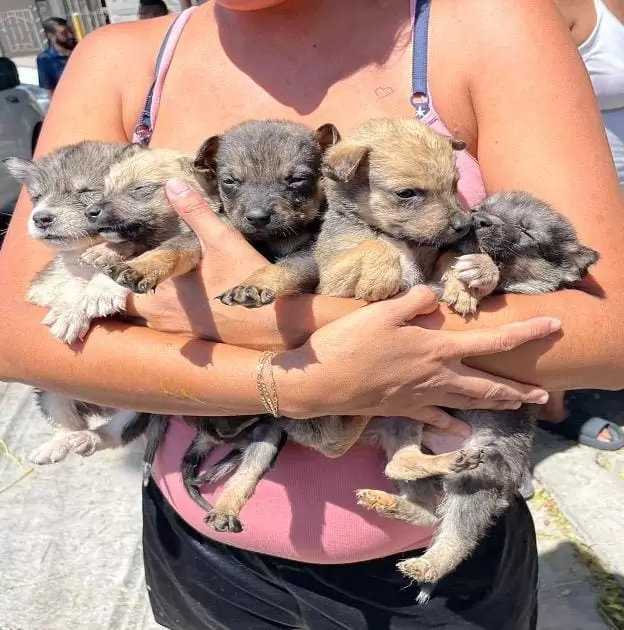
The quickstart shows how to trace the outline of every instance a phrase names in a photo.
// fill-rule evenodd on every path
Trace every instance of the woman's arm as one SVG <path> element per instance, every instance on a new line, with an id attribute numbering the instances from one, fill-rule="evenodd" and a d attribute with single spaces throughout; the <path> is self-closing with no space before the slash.
<path id="1" fill-rule="evenodd" d="M 31 204 L 23 193 L 0 257 L 0 291 L 4 297 L 0 309 L 0 380 L 16 380 L 67 394 L 77 398 L 116 407 L 192 415 L 242 415 L 263 411 L 256 385 L 256 370 L 260 352 L 178 336 L 108 320 L 93 327 L 85 342 L 68 347 L 54 339 L 40 322 L 44 311 L 25 302 L 24 296 L 30 280 L 50 258 L 47 250 L 27 237 L 25 225 Z M 283 413 L 297 417 L 308 417 L 332 387 L 339 393 L 335 408 L 348 415 L 364 408 L 409 416 L 428 406 L 508 408 L 524 400 L 537 400 L 544 392 L 464 369 L 459 360 L 461 356 L 510 347 L 550 333 L 550 322 L 534 322 L 510 331 L 493 331 L 483 335 L 432 333 L 427 331 L 410 347 L 398 381 L 392 368 L 384 370 L 384 378 L 368 382 L 370 369 L 382 363 L 391 366 L 396 356 L 407 349 L 396 333 L 405 323 L 382 305 L 353 320 L 343 319 L 338 327 L 317 333 L 313 347 L 284 354 L 275 363 L 275 378 Z M 154 34 L 151 24 L 99 29 L 78 46 L 64 74 L 44 126 L 38 151 L 42 154 L 85 138 L 126 142 L 135 112 L 124 111 L 120 86 L 130 81 L 150 83 L 149 72 L 143 77 L 134 70 L 151 64 L 126 64 L 138 30 L 146 37 L 153 36 L 155 50 L 162 32 Z M 219 241 L 238 264 L 243 277 L 263 263 L 261 258 L 232 228 L 219 234 Z M 240 330 L 239 346 L 258 336 L 268 338 L 288 322 L 267 308 L 269 323 L 249 313 L 237 323 Z M 345 358 L 340 350 L 345 328 L 351 332 L 350 342 L 358 348 L 374 337 L 369 361 L 363 364 L 352 352 L 346 369 L 335 369 Z M 412 316 L 434 309 L 431 299 L 416 296 L 400 301 Z M 330 349 L 323 366 L 309 371 L 305 366 Z M 448 418 L 440 420 L 439 414 L 427 420 L 452 429 Z M 210 212 L 215 227 L 224 225 Z M 422 349 L 427 343 L 432 349 L 425 355 Z"/>
<path id="2" fill-rule="evenodd" d="M 468 42 L 462 57 L 474 111 L 474 123 L 478 129 L 478 145 L 471 148 L 477 152 L 487 191 L 522 188 L 544 199 L 573 222 L 581 240 L 601 253 L 601 261 L 590 270 L 596 285 L 603 291 L 603 298 L 576 291 L 564 291 L 540 297 L 510 296 L 490 298 L 483 304 L 478 318 L 468 323 L 451 314 L 418 319 L 421 325 L 452 330 L 496 325 L 541 314 L 559 317 L 563 323 L 563 338 L 548 348 L 540 342 L 524 346 L 506 355 L 481 357 L 469 363 L 491 372 L 539 384 L 548 389 L 594 388 L 617 389 L 624 387 L 624 332 L 621 322 L 624 305 L 624 204 L 589 78 L 556 7 L 548 2 L 510 2 L 506 0 L 480 0 L 468 3 L 451 2 L 459 20 L 447 22 L 445 29 L 458 28 L 446 34 L 456 41 L 462 31 Z"/>

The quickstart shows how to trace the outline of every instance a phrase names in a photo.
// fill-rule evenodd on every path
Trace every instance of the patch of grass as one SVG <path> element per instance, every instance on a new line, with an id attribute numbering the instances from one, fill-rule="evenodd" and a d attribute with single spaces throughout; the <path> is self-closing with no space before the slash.
<path id="1" fill-rule="evenodd" d="M 20 460 L 11 453 L 3 440 L 0 440 L 0 456 L 4 456 L 16 466 L 21 472 L 19 477 L 5 486 L 0 488 L 0 494 L 4 493 L 21 481 L 28 475 L 33 472 L 33 468 L 30 468 L 23 465 Z"/>
<path id="2" fill-rule="evenodd" d="M 597 557 L 592 553 L 591 549 L 576 537 L 571 528 L 569 523 L 559 509 L 555 501 L 544 489 L 540 488 L 535 493 L 533 500 L 536 504 L 544 509 L 552 523 L 556 525 L 562 535 L 572 546 L 576 556 L 580 562 L 589 572 L 591 581 L 597 592 L 597 609 L 606 622 L 617 630 L 624 630 L 624 590 L 610 572 L 605 568 Z"/>

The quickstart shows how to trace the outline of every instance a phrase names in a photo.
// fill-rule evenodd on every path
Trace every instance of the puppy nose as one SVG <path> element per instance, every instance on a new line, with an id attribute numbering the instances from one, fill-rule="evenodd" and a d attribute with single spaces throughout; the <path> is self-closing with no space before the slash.
<path id="1" fill-rule="evenodd" d="M 479 213 L 474 213 L 472 216 L 472 220 L 473 226 L 477 229 L 491 227 L 493 224 L 491 219 L 487 215 Z"/>
<path id="2" fill-rule="evenodd" d="M 86 215 L 88 219 L 95 219 L 100 216 L 103 207 L 97 204 L 88 207 L 85 211 L 85 215 Z"/>
<path id="3" fill-rule="evenodd" d="M 36 227 L 40 228 L 44 228 L 48 227 L 55 221 L 56 217 L 51 213 L 43 210 L 37 212 L 32 216 L 32 220 Z"/>
<path id="4" fill-rule="evenodd" d="M 255 227 L 261 227 L 265 226 L 269 223 L 271 218 L 271 214 L 268 210 L 261 208 L 254 208 L 246 211 L 245 218 Z"/>
<path id="5" fill-rule="evenodd" d="M 453 216 L 450 223 L 452 228 L 457 232 L 461 232 L 465 231 L 470 222 L 470 218 L 463 212 L 459 212 Z"/>

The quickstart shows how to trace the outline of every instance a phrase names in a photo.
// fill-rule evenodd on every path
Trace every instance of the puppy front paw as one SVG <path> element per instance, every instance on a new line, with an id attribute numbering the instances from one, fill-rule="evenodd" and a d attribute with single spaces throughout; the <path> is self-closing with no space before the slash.
<path id="1" fill-rule="evenodd" d="M 47 326 L 53 336 L 67 344 L 70 344 L 82 339 L 89 329 L 91 323 L 91 319 L 82 309 L 74 309 L 67 307 L 51 308 L 42 320 L 42 323 Z"/>
<path id="2" fill-rule="evenodd" d="M 469 254 L 458 257 L 453 266 L 458 279 L 466 284 L 473 293 L 480 299 L 492 293 L 496 288 L 500 280 L 500 271 L 494 262 L 488 255 L 482 254 Z"/>
<path id="3" fill-rule="evenodd" d="M 127 256 L 123 256 L 123 251 L 118 248 L 113 248 L 111 243 L 101 243 L 86 250 L 80 255 L 79 260 L 81 264 L 98 268 L 104 268 L 122 261 L 132 253 L 129 252 Z"/>
<path id="4" fill-rule="evenodd" d="M 478 303 L 478 299 L 475 293 L 462 281 L 458 277 L 454 269 L 450 269 L 442 278 L 443 285 L 442 296 L 440 301 L 446 304 L 457 313 L 462 316 L 472 315 L 477 312 Z"/>
<path id="5" fill-rule="evenodd" d="M 154 291 L 159 283 L 160 279 L 157 273 L 152 272 L 134 267 L 131 263 L 119 262 L 103 269 L 103 272 L 110 278 L 120 285 L 138 294 L 144 294 L 150 291 Z"/>
<path id="6" fill-rule="evenodd" d="M 216 297 L 225 305 L 231 306 L 238 305 L 248 308 L 258 308 L 273 303 L 276 298 L 275 292 L 271 289 L 254 286 L 238 285 Z"/>

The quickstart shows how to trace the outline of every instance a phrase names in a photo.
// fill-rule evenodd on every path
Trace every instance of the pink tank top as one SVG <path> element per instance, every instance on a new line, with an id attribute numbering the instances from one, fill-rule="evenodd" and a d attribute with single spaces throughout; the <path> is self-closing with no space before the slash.
<path id="1" fill-rule="evenodd" d="M 154 461 L 153 478 L 167 500 L 182 519 L 203 535 L 239 548 L 309 563 L 347 563 L 365 561 L 427 546 L 432 534 L 431 530 L 384 518 L 357 506 L 354 494 L 356 490 L 366 488 L 393 491 L 392 485 L 382 474 L 385 464 L 384 453 L 372 447 L 356 446 L 340 459 L 329 459 L 293 443 L 287 443 L 241 514 L 244 532 L 236 534 L 218 534 L 203 523 L 204 511 L 191 500 L 183 486 L 180 471 L 181 460 L 196 432 L 179 417 L 174 417 Z M 426 61 L 429 0 L 416 0 L 411 3 L 413 26 L 413 78 L 412 103 L 417 117 L 440 133 L 450 135 L 430 103 L 426 77 Z M 133 140 L 148 145 L 158 112 L 162 86 L 178 40 L 193 8 L 178 15 L 167 33 L 157 60 L 155 78 Z M 464 150 L 457 154 L 457 165 L 460 173 L 459 198 L 466 208 L 472 207 L 486 195 L 477 162 Z M 455 438 L 445 438 L 431 434 L 424 441 L 433 452 L 447 452 L 460 446 Z M 201 490 L 208 503 L 214 504 L 223 484 L 213 484 Z M 229 450 L 225 446 L 211 454 L 202 470 L 219 460 Z"/>

